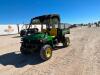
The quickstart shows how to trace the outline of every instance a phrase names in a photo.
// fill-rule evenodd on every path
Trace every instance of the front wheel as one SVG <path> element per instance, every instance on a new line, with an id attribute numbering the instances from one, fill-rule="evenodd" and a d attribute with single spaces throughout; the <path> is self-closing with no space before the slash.
<path id="1" fill-rule="evenodd" d="M 27 55 L 31 53 L 24 48 L 25 47 L 20 47 L 20 50 L 21 54 L 26 55 Z"/>
<path id="2" fill-rule="evenodd" d="M 64 47 L 68 47 L 70 45 L 70 41 L 69 37 L 66 37 L 63 41 L 63 45 Z"/>
<path id="3" fill-rule="evenodd" d="M 47 60 L 51 58 L 52 56 L 52 49 L 50 45 L 45 45 L 41 48 L 40 52 L 40 56 L 43 60 Z"/>

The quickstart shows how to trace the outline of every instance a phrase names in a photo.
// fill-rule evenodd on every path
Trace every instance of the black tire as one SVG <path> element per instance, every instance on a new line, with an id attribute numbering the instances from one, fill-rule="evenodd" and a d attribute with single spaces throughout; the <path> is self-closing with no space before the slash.
<path id="1" fill-rule="evenodd" d="M 43 60 L 45 60 L 45 61 L 49 59 L 52 57 L 52 49 L 50 45 L 45 45 L 41 48 L 41 50 L 40 50 L 40 56 Z M 47 52 L 47 53 L 46 53 Z M 49 53 L 49 54 L 48 53 Z M 48 55 L 47 54 L 48 54 Z"/>
<path id="2" fill-rule="evenodd" d="M 22 38 L 24 36 L 21 32 L 20 35 Z"/>
<path id="3" fill-rule="evenodd" d="M 69 37 L 66 37 L 63 41 L 63 45 L 64 47 L 68 47 L 70 45 L 70 41 Z"/>
<path id="4" fill-rule="evenodd" d="M 22 37 L 26 35 L 27 34 L 27 30 L 21 30 L 20 33 L 21 38 Z"/>
<path id="5" fill-rule="evenodd" d="M 20 50 L 21 54 L 26 55 L 27 55 L 31 53 L 24 48 L 25 47 L 20 47 Z"/>
<path id="6" fill-rule="evenodd" d="M 20 35 L 22 38 L 25 34 L 25 32 L 23 31 L 22 32 L 21 30 Z"/>

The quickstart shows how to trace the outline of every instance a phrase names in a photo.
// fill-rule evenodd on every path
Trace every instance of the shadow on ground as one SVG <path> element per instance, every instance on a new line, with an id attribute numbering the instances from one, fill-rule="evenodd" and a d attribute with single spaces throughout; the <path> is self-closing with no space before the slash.
<path id="1" fill-rule="evenodd" d="M 56 46 L 54 50 L 52 51 L 60 50 L 58 49 L 63 49 L 65 47 L 61 46 Z"/>
<path id="2" fill-rule="evenodd" d="M 0 56 L 0 64 L 5 66 L 10 65 L 12 65 L 16 67 L 17 68 L 23 67 L 29 64 L 30 65 L 34 65 L 39 64 L 44 62 L 40 57 L 38 54 L 40 53 L 36 53 L 32 55 L 26 55 L 26 56 L 19 53 L 13 52 L 12 53 L 8 53 Z"/>
<path id="3" fill-rule="evenodd" d="M 40 57 L 39 52 L 35 52 L 34 54 L 27 55 L 23 55 L 19 52 L 12 52 L 10 53 L 4 54 L 0 56 L 0 64 L 5 66 L 10 65 L 12 65 L 16 67 L 17 68 L 23 67 L 29 64 L 30 65 L 36 65 L 44 62 Z M 56 49 L 52 50 L 54 51 L 64 48 L 61 46 L 57 46 Z"/>

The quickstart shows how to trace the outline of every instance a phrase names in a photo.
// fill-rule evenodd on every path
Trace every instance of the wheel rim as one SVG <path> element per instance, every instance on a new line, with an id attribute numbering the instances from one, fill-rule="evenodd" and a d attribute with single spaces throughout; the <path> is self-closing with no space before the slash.
<path id="1" fill-rule="evenodd" d="M 47 48 L 46 52 L 45 50 L 46 57 L 48 57 L 48 59 L 51 55 L 51 48 Z"/>

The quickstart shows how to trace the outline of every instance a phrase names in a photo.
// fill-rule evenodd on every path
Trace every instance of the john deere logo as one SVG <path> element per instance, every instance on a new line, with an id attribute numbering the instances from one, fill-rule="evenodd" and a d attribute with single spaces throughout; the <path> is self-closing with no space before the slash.
<path id="1" fill-rule="evenodd" d="M 6 32 L 13 32 L 14 31 L 13 27 L 9 25 L 7 28 L 8 29 L 3 30 Z"/>

